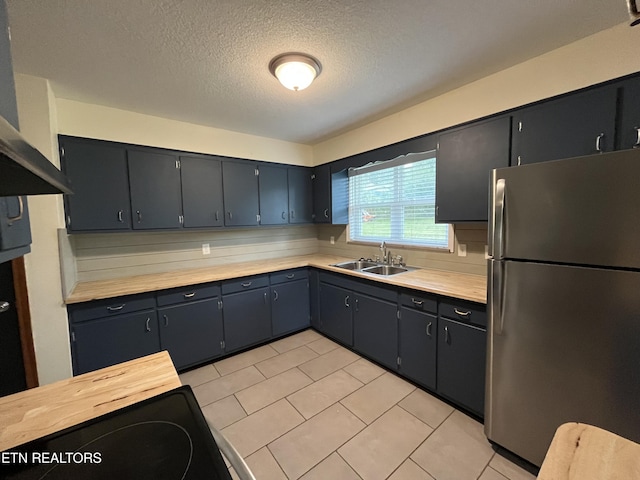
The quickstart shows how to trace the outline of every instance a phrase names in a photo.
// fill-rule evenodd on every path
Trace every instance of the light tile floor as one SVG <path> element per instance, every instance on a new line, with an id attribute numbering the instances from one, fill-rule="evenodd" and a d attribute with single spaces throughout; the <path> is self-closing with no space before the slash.
<path id="1" fill-rule="evenodd" d="M 485 437 L 480 423 L 410 383 L 374 364 L 312 330 L 308 330 L 179 375 L 184 384 L 190 384 L 204 412 L 234 445 L 259 480 L 533 480 L 535 476 L 495 451 Z"/>

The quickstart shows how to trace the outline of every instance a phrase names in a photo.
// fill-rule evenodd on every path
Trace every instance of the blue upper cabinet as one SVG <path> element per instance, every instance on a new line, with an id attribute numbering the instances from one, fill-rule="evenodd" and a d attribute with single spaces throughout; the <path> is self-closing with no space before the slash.
<path id="1" fill-rule="evenodd" d="M 255 163 L 229 160 L 222 161 L 223 173 L 223 187 L 225 214 L 224 222 L 225 226 L 253 226 L 258 225 L 259 214 L 258 171 Z"/>
<path id="2" fill-rule="evenodd" d="M 610 85 L 561 97 L 520 109 L 513 114 L 513 143 L 511 159 L 512 166 L 586 155 L 614 150 L 617 95 L 617 90 L 615 86 Z"/>
<path id="3" fill-rule="evenodd" d="M 133 217 L 133 228 L 137 230 L 148 229 L 163 229 L 180 228 L 182 223 L 182 210 L 180 164 L 178 157 L 174 154 L 143 150 L 128 150 L 128 160 L 131 197 L 131 206 Z"/>
<path id="4" fill-rule="evenodd" d="M 622 83 L 621 88 L 621 105 L 618 149 L 640 148 L 640 78 L 636 77 Z"/>
<path id="5" fill-rule="evenodd" d="M 283 165 L 260 164 L 258 168 L 260 220 L 260 225 L 277 225 L 289 223 L 288 201 L 287 168 Z"/>
<path id="6" fill-rule="evenodd" d="M 64 196 L 67 228 L 70 232 L 95 231 L 110 231 L 131 230 L 131 213 L 127 164 L 127 155 L 125 147 L 107 142 L 94 141 L 60 136 L 60 151 L 62 168 L 73 186 L 74 195 Z"/>
<path id="7" fill-rule="evenodd" d="M 299 224 L 300 223 L 313 223 L 313 177 L 310 169 L 305 167 L 288 167 L 288 174 L 289 214 L 289 223 Z"/>
<path id="8" fill-rule="evenodd" d="M 220 159 L 203 156 L 180 156 L 181 174 L 182 198 L 184 220 L 183 227 L 188 228 L 220 227 L 224 226 L 224 214 L 222 182 L 222 163 Z"/>

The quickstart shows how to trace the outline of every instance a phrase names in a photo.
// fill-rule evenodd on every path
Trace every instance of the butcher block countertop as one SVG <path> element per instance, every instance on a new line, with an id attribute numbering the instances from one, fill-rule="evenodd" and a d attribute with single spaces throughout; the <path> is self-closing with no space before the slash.
<path id="1" fill-rule="evenodd" d="M 578 423 L 568 423 L 562 425 L 557 429 L 538 476 L 538 480 L 628 480 L 640 478 L 640 445 L 605 430 L 590 425 Z"/>
<path id="2" fill-rule="evenodd" d="M 4 451 L 25 443 L 147 399 L 181 386 L 180 380 L 168 353 L 165 351 L 36 388 L 0 398 L 0 451 Z"/>
<path id="3" fill-rule="evenodd" d="M 150 274 L 107 280 L 84 282 L 79 282 L 64 302 L 70 304 L 179 287 L 267 273 L 294 268 L 309 266 L 376 281 L 382 283 L 486 304 L 486 277 L 482 276 L 422 268 L 390 276 L 384 276 L 347 270 L 331 265 L 354 259 L 324 255 L 307 255 L 291 257 L 247 262 L 154 274 Z"/>

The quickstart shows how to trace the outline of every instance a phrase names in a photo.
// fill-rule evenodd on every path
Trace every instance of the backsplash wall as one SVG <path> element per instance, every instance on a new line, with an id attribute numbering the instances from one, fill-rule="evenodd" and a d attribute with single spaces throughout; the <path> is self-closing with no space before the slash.
<path id="1" fill-rule="evenodd" d="M 122 277 L 220 265 L 232 263 L 317 253 L 318 245 L 316 226 L 311 225 L 306 226 L 268 227 L 216 231 L 120 233 L 98 234 L 74 234 L 72 240 L 78 282 L 118 278 Z M 209 244 L 211 253 L 203 256 L 201 244 Z"/>
<path id="2" fill-rule="evenodd" d="M 479 275 L 487 275 L 487 261 L 485 257 L 485 247 L 487 243 L 487 229 L 486 224 L 460 224 L 454 226 L 455 238 L 454 252 L 450 253 L 424 249 L 401 248 L 390 246 L 389 249 L 393 255 L 402 255 L 404 261 L 407 265 Z M 380 249 L 375 246 L 347 243 L 347 230 L 345 226 L 318 226 L 319 253 L 324 254 L 338 255 L 350 258 L 375 258 L 376 255 L 380 255 Z M 463 257 L 458 256 L 458 244 L 467 244 L 467 255 Z M 330 244 L 331 236 L 334 236 L 335 244 Z"/>

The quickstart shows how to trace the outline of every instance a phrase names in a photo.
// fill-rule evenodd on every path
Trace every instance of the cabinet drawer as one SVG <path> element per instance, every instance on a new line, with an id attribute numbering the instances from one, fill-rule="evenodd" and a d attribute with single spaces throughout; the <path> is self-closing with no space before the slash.
<path id="1" fill-rule="evenodd" d="M 427 295 L 423 293 L 406 292 L 400 294 L 400 301 L 401 305 L 409 307 L 418 310 L 428 312 L 437 313 L 437 302 L 436 298 Z"/>
<path id="2" fill-rule="evenodd" d="M 218 296 L 220 295 L 220 287 L 217 285 L 206 284 L 204 285 L 199 285 L 186 287 L 182 287 L 164 291 L 157 293 L 157 305 L 162 306 L 187 302 Z"/>
<path id="3" fill-rule="evenodd" d="M 269 279 L 268 275 L 260 275 L 258 276 L 245 277 L 233 280 L 223 282 L 222 287 L 222 293 L 227 294 L 264 287 L 269 285 Z"/>
<path id="4" fill-rule="evenodd" d="M 148 294 L 133 295 L 95 301 L 79 304 L 69 305 L 68 309 L 71 320 L 74 323 L 132 312 L 155 308 L 155 300 L 153 292 Z"/>
<path id="5" fill-rule="evenodd" d="M 303 279 L 308 279 L 308 272 L 306 268 L 299 268 L 301 269 L 288 270 L 274 273 L 270 274 L 270 281 L 272 285 L 282 283 Z"/>
<path id="6" fill-rule="evenodd" d="M 486 309 L 485 305 L 470 302 L 450 300 L 452 301 L 441 301 L 440 306 L 439 315 L 466 323 L 477 325 L 486 328 L 487 324 Z"/>

